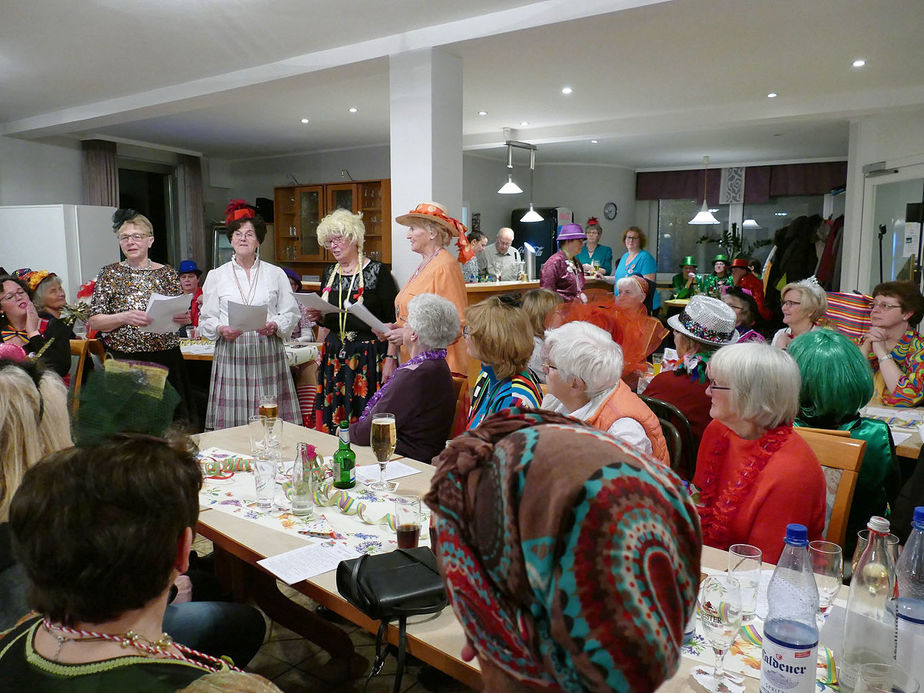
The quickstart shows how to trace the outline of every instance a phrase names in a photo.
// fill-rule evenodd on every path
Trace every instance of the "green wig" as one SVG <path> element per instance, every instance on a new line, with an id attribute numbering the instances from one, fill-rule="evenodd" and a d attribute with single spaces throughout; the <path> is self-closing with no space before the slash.
<path id="1" fill-rule="evenodd" d="M 835 331 L 826 329 L 816 329 L 799 336 L 791 342 L 787 350 L 799 367 L 802 378 L 800 397 L 800 418 L 817 424 L 821 427 L 834 426 L 855 416 L 860 408 L 866 405 L 873 395 L 873 379 L 870 365 L 858 347 L 845 336 Z"/>

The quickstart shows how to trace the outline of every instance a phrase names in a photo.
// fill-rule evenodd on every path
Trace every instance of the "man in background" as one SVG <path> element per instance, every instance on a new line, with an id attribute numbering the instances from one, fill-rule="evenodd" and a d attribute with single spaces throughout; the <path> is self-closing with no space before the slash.
<path id="1" fill-rule="evenodd" d="M 518 269 L 521 258 L 518 250 L 512 247 L 515 232 L 510 228 L 505 227 L 500 229 L 497 235 L 495 244 L 485 248 L 479 256 L 479 269 L 486 270 L 490 280 L 505 281 L 513 281 L 518 279 Z"/>

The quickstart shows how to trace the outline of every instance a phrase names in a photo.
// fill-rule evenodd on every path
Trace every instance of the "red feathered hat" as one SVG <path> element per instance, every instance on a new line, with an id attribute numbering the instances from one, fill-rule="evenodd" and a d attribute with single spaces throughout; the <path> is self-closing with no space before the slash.
<path id="1" fill-rule="evenodd" d="M 245 200 L 239 199 L 235 199 L 230 201 L 225 210 L 225 219 L 226 225 L 230 225 L 234 221 L 244 219 L 254 218 L 256 214 L 254 207 L 248 204 Z"/>

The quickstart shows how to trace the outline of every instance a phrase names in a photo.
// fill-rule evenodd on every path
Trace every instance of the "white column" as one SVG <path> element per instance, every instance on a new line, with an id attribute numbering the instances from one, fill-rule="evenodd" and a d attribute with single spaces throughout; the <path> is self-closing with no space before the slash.
<path id="1" fill-rule="evenodd" d="M 461 218 L 462 192 L 462 59 L 438 49 L 426 49 L 390 56 L 390 133 L 391 205 L 393 218 L 403 214 L 425 201 L 436 201 L 446 206 L 451 217 Z M 392 270 L 398 285 L 403 286 L 422 258 L 412 252 L 405 237 L 406 227 L 392 222 Z M 447 249 L 453 253 L 457 252 L 454 244 Z"/>

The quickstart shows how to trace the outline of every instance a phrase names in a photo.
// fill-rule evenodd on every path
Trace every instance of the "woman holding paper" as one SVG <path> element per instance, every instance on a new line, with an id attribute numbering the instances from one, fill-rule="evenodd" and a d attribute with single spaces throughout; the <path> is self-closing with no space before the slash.
<path id="1" fill-rule="evenodd" d="M 141 329 L 152 322 L 146 311 L 152 295 L 179 296 L 183 293 L 176 271 L 169 266 L 153 262 L 148 254 L 154 242 L 153 227 L 149 219 L 131 209 L 118 209 L 113 216 L 113 229 L 126 260 L 103 267 L 97 277 L 90 307 L 89 327 L 98 331 L 108 354 L 115 359 L 158 363 L 169 368 L 168 379 L 181 396 L 181 402 L 175 413 L 175 419 L 189 421 L 192 413 L 185 405 L 191 399 L 184 361 L 179 348 L 179 339 L 176 331 L 186 320 L 185 311 L 174 316 L 175 328 L 165 333 L 148 332 Z"/>
<path id="2" fill-rule="evenodd" d="M 283 344 L 300 318 L 300 312 L 287 277 L 282 269 L 259 259 L 259 247 L 266 235 L 265 222 L 242 200 L 233 200 L 226 209 L 227 233 L 234 253 L 230 261 L 208 273 L 203 289 L 203 303 L 200 314 L 199 330 L 203 337 L 216 341 L 205 428 L 215 430 L 247 424 L 249 417 L 258 412 L 259 398 L 264 394 L 275 394 L 279 418 L 300 425 L 301 416 L 290 371 L 287 364 Z M 260 313 L 260 325 L 250 329 L 238 323 L 238 315 L 251 312 L 255 309 Z"/>
<path id="3" fill-rule="evenodd" d="M 340 311 L 328 312 L 322 316 L 320 311 L 312 311 L 308 314 L 322 327 L 324 345 L 319 370 L 320 396 L 317 406 L 323 413 L 324 426 L 333 434 L 341 420 L 356 422 L 371 398 L 382 384 L 381 376 L 388 343 L 377 339 L 370 326 L 355 316 Z M 394 321 L 394 303 L 397 290 L 393 277 L 386 266 L 363 255 L 364 227 L 361 215 L 339 208 L 321 220 L 317 230 L 318 242 L 333 254 L 337 262 L 326 268 L 322 277 L 322 298 L 339 309 L 349 304 L 362 304 L 375 318 L 387 323 Z"/>

